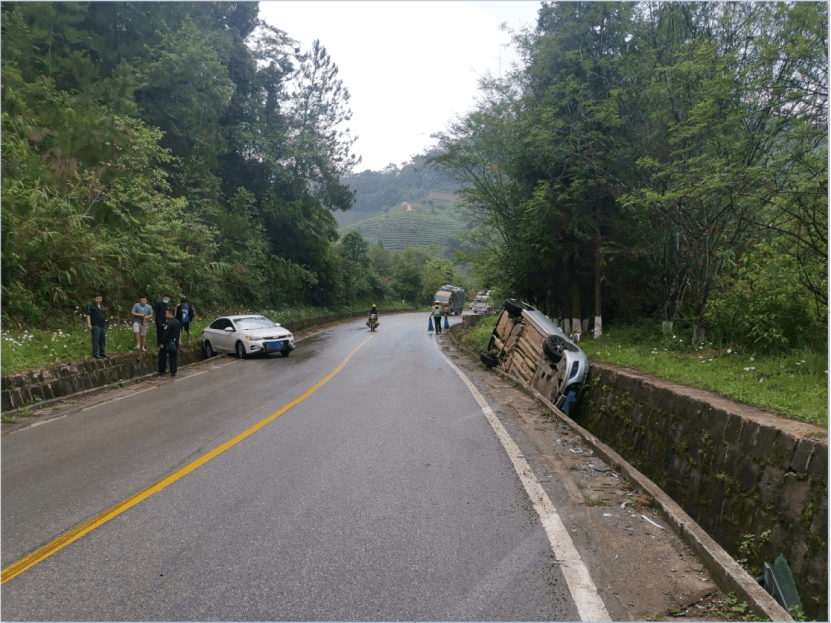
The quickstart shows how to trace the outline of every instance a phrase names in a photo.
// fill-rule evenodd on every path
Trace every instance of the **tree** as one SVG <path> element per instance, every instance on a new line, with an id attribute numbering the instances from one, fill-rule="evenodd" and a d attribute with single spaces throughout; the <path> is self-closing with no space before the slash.
<path id="1" fill-rule="evenodd" d="M 339 176 L 348 172 L 360 162 L 360 158 L 349 152 L 357 137 L 351 138 L 349 129 L 340 129 L 341 125 L 351 119 L 352 113 L 348 106 L 350 94 L 338 77 L 338 67 L 332 61 L 324 46 L 316 39 L 310 51 L 298 56 L 299 66 L 291 81 L 292 92 L 289 102 L 289 112 L 291 123 L 288 137 L 292 148 L 291 165 L 294 175 L 308 180 L 314 193 L 328 208 L 346 210 L 352 206 L 355 195 L 339 183 Z"/>

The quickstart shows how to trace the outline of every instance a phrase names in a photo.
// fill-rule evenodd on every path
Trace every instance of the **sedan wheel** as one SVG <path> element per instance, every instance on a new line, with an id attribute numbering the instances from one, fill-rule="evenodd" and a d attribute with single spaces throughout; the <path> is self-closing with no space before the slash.
<path id="1" fill-rule="evenodd" d="M 213 357 L 217 354 L 216 353 L 213 348 L 209 341 L 205 341 L 203 345 L 206 360 Z"/>
<path id="2" fill-rule="evenodd" d="M 548 335 L 543 342 L 543 350 L 544 354 L 551 362 L 556 364 L 562 359 L 563 353 L 563 344 L 559 337 L 552 335 Z"/>
<path id="3" fill-rule="evenodd" d="M 249 357 L 242 342 L 238 341 L 236 344 L 236 355 L 241 359 L 245 359 Z"/>

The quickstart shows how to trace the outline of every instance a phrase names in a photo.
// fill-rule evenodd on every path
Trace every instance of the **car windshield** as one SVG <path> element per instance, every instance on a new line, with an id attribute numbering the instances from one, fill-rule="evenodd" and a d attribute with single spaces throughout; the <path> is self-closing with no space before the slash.
<path id="1" fill-rule="evenodd" d="M 251 317 L 249 318 L 242 318 L 234 320 L 234 322 L 238 330 L 248 330 L 266 328 L 271 328 L 276 326 L 274 322 L 264 317 Z"/>
<path id="2" fill-rule="evenodd" d="M 443 295 L 439 296 L 436 296 L 435 299 L 438 302 L 445 302 L 445 303 L 449 301 L 449 295 Z"/>

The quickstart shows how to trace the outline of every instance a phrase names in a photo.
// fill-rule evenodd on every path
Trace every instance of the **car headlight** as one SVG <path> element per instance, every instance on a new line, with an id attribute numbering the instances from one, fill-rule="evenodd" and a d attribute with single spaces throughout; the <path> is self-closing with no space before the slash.
<path id="1" fill-rule="evenodd" d="M 572 365 L 569 375 L 568 380 L 570 380 L 576 377 L 578 373 L 579 369 L 579 361 L 575 361 Z"/>
<path id="2" fill-rule="evenodd" d="M 245 337 L 246 341 L 251 341 L 251 336 L 246 335 Z"/>

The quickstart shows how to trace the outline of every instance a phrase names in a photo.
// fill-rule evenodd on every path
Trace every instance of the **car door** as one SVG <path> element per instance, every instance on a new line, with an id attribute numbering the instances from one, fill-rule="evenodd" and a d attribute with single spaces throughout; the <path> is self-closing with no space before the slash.
<path id="1" fill-rule="evenodd" d="M 228 346 L 229 340 L 229 333 L 224 330 L 231 325 L 230 320 L 226 318 L 220 318 L 210 325 L 211 333 L 211 342 L 215 350 L 227 352 L 229 350 Z"/>

